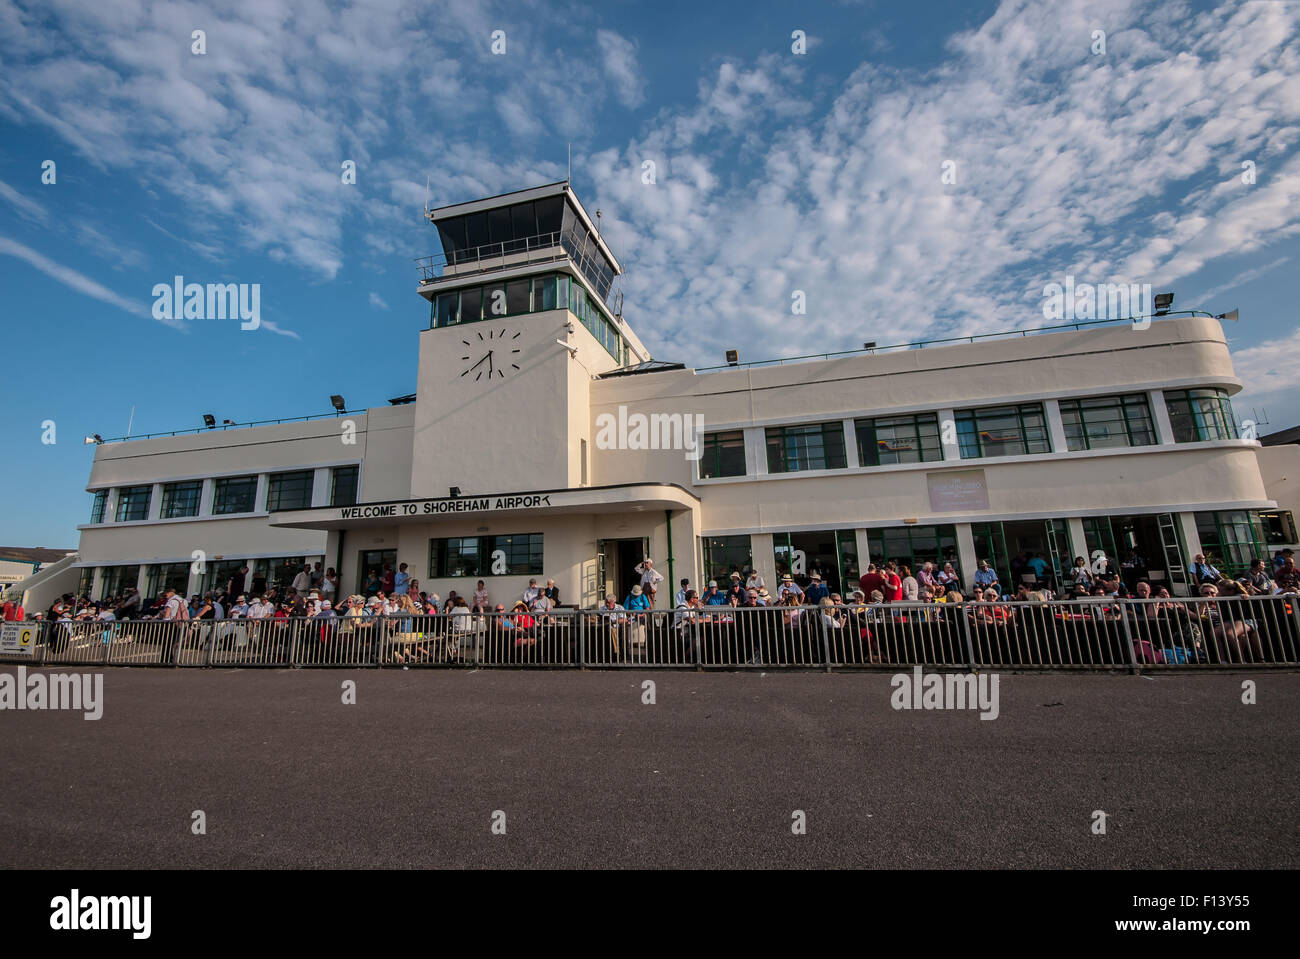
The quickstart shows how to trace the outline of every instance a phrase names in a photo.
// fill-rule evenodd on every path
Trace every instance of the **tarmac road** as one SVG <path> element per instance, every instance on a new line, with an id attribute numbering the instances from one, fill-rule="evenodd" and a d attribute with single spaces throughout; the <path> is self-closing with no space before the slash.
<path id="1" fill-rule="evenodd" d="M 105 669 L 103 718 L 87 722 L 76 712 L 0 710 L 0 865 L 6 868 L 412 867 L 1295 868 L 1300 864 L 1297 763 L 1300 753 L 1300 674 L 1275 672 L 1156 676 L 1000 674 L 1000 717 L 983 722 L 976 711 L 895 711 L 889 674 L 372 670 L 187 670 Z M 1257 682 L 1256 705 L 1241 703 L 1244 678 Z M 342 682 L 356 681 L 356 705 L 342 703 Z M 642 681 L 655 682 L 656 704 L 642 704 Z M 206 836 L 191 832 L 194 810 L 206 815 Z M 792 833 L 795 809 L 806 814 L 806 835 Z M 1106 812 L 1106 834 L 1093 834 L 1095 810 Z M 494 811 L 504 812 L 505 835 L 493 834 Z"/>

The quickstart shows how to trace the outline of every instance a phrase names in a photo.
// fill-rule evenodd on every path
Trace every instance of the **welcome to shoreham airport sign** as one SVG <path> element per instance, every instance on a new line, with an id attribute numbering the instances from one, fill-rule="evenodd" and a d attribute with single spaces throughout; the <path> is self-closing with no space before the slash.
<path id="1" fill-rule="evenodd" d="M 516 494 L 512 495 L 481 497 L 464 497 L 408 502 L 370 504 L 339 508 L 339 519 L 377 518 L 426 515 L 461 512 L 478 512 L 547 507 L 552 505 L 550 494 Z"/>

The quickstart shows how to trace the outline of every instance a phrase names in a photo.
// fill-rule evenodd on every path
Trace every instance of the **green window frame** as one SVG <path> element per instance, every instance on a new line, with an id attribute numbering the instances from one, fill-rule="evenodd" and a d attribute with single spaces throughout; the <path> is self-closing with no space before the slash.
<path id="1" fill-rule="evenodd" d="M 331 483 L 330 506 L 340 506 L 355 505 L 357 501 L 359 473 L 359 466 L 353 466 L 336 467 L 331 470 Z"/>
<path id="2" fill-rule="evenodd" d="M 93 586 L 95 569 L 92 567 L 86 567 L 81 570 L 79 577 L 76 597 L 80 598 L 84 597 L 89 598 Z"/>
<path id="3" fill-rule="evenodd" d="M 102 489 L 94 492 L 93 497 L 90 524 L 104 523 L 108 493 L 108 489 Z"/>
<path id="4" fill-rule="evenodd" d="M 138 583 L 140 565 L 133 565 L 113 566 L 107 567 L 102 580 L 103 591 L 99 599 L 106 599 L 120 594 L 127 588 L 133 587 Z"/>
<path id="5" fill-rule="evenodd" d="M 214 483 L 213 515 L 225 515 L 254 512 L 257 486 L 257 475 L 229 477 L 217 478 Z"/>
<path id="6" fill-rule="evenodd" d="M 1068 451 L 1156 445 L 1157 438 L 1146 394 L 1139 393 L 1064 400 L 1059 401 L 1062 423 Z"/>
<path id="7" fill-rule="evenodd" d="M 1042 403 L 1026 403 L 1013 405 L 959 410 L 954 412 L 961 458 L 968 459 L 1047 453 L 1052 452 L 1050 436 Z"/>
<path id="8" fill-rule="evenodd" d="M 152 485 L 141 485 L 130 487 L 119 488 L 115 518 L 116 522 L 147 520 L 152 492 Z"/>
<path id="9" fill-rule="evenodd" d="M 942 569 L 944 564 L 951 562 L 960 575 L 961 570 L 954 524 L 924 526 L 918 525 L 872 528 L 867 531 L 869 553 L 872 562 L 878 565 L 889 560 L 905 563 L 915 575 L 926 560 L 934 563 L 937 570 Z"/>
<path id="10" fill-rule="evenodd" d="M 710 433 L 706 433 L 701 442 L 701 456 L 699 464 L 699 474 L 701 478 L 715 478 L 746 475 L 745 439 L 743 430 L 735 430 Z"/>
<path id="11" fill-rule="evenodd" d="M 844 468 L 847 464 L 842 421 L 765 428 L 767 450 L 768 472 L 773 474 L 828 469 Z"/>
<path id="12" fill-rule="evenodd" d="M 202 491 L 202 480 L 164 484 L 162 493 L 161 518 L 167 519 L 198 516 Z"/>
<path id="13" fill-rule="evenodd" d="M 1192 390 L 1166 391 L 1164 397 L 1175 442 L 1181 443 L 1236 439 L 1239 435 L 1231 403 L 1226 391 L 1221 389 L 1196 389 Z"/>
<path id="14" fill-rule="evenodd" d="M 266 506 L 268 512 L 287 510 L 307 509 L 311 507 L 312 493 L 314 482 L 314 470 L 302 470 L 270 474 L 268 480 Z"/>
<path id="15" fill-rule="evenodd" d="M 183 597 L 187 595 L 191 563 L 183 562 L 170 564 L 158 564 L 150 566 L 146 580 L 146 591 L 143 598 L 151 600 L 160 596 L 170 587 Z"/>
<path id="16" fill-rule="evenodd" d="M 860 466 L 871 466 L 938 461 L 943 459 L 937 413 L 919 414 L 856 420 L 854 425 Z"/>
<path id="17" fill-rule="evenodd" d="M 725 591 L 730 580 L 731 571 L 739 572 L 746 579 L 753 568 L 751 535 L 745 534 L 728 536 L 706 537 L 701 538 L 704 579 L 697 589 L 698 594 L 703 595 L 706 583 L 710 580 L 718 582 L 720 590 Z M 674 593 L 677 587 L 674 583 Z"/>
<path id="18" fill-rule="evenodd" d="M 1194 514 L 1202 551 L 1210 565 L 1216 566 L 1224 575 L 1234 578 L 1248 572 L 1251 562 L 1256 558 L 1270 561 L 1266 532 L 1258 511 L 1239 510 L 1235 511 L 1199 512 Z"/>

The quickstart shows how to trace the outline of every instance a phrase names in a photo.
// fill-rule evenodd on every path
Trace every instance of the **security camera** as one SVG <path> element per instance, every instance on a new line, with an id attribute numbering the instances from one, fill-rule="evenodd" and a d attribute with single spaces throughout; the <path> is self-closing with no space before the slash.
<path id="1" fill-rule="evenodd" d="M 556 339 L 556 343 L 560 345 L 570 352 L 571 356 L 576 357 L 578 349 L 562 340 Z"/>
<path id="2" fill-rule="evenodd" d="M 574 324 L 570 321 L 565 323 L 565 330 L 570 334 L 576 333 L 576 328 Z"/>

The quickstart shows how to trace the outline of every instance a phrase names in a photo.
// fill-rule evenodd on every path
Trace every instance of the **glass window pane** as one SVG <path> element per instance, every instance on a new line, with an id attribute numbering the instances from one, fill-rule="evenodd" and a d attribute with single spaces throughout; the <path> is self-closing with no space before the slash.
<path id="1" fill-rule="evenodd" d="M 467 237 L 467 251 L 474 259 L 481 255 L 477 248 L 485 246 L 490 243 L 487 216 L 485 212 L 470 214 L 466 219 Z"/>
<path id="2" fill-rule="evenodd" d="M 493 248 L 492 253 L 498 252 L 504 249 L 506 243 L 513 239 L 513 231 L 510 207 L 502 207 L 487 211 L 490 242 Z"/>
<path id="3" fill-rule="evenodd" d="M 437 295 L 435 303 L 435 326 L 440 327 L 445 327 L 459 322 L 458 302 L 459 298 L 459 292 L 450 292 Z"/>
<path id="4" fill-rule="evenodd" d="M 357 486 L 359 467 L 355 466 L 333 468 L 331 482 L 331 497 L 330 502 L 332 506 L 354 505 L 357 501 Z"/>
<path id="5" fill-rule="evenodd" d="M 512 231 L 515 239 L 525 241 L 536 236 L 538 232 L 534 205 L 531 201 L 526 203 L 518 204 L 511 207 Z"/>
<path id="6" fill-rule="evenodd" d="M 530 298 L 531 282 L 528 278 L 509 282 L 506 288 L 507 312 L 510 315 L 524 314 L 530 312 Z"/>
<path id="7" fill-rule="evenodd" d="M 559 233 L 562 227 L 563 205 L 564 199 L 561 195 L 540 200 L 535 202 L 535 209 L 537 221 L 537 233 L 542 234 L 552 234 Z"/>

